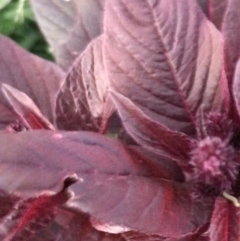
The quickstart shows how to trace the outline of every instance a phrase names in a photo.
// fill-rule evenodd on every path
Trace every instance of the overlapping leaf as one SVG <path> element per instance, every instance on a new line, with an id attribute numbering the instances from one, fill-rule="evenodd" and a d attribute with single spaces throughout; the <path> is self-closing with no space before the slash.
<path id="1" fill-rule="evenodd" d="M 240 32 L 239 30 L 240 26 L 240 14 L 238 10 L 240 7 L 240 1 L 236 0 L 215 0 L 211 1 L 207 0 L 198 0 L 204 12 L 208 17 L 223 34 L 224 38 L 225 48 L 226 68 L 227 74 L 230 84 L 232 84 L 232 80 L 237 61 L 240 56 L 239 54 L 240 50 L 240 42 L 239 44 Z"/>
<path id="2" fill-rule="evenodd" d="M 46 129 L 55 130 L 54 126 L 50 123 L 46 117 L 44 117 L 39 109 L 31 99 L 30 97 L 29 97 L 24 93 L 16 89 L 9 85 L 5 84 L 2 85 L 2 90 L 6 98 L 25 127 L 29 129 Z"/>
<path id="3" fill-rule="evenodd" d="M 218 29 L 221 30 L 227 6 L 229 2 L 229 0 L 198 0 L 196 1 L 200 4 L 199 5 L 205 14 L 209 19 L 209 20 L 213 22 Z"/>
<path id="4" fill-rule="evenodd" d="M 222 26 L 222 30 L 225 42 L 226 67 L 227 73 L 230 83 L 232 83 L 232 80 L 236 64 L 240 56 L 240 45 L 239 41 L 240 35 L 240 14 L 238 10 L 240 7 L 240 2 L 237 0 L 227 0 L 228 4 L 226 9 Z"/>
<path id="5" fill-rule="evenodd" d="M 132 136 L 140 145 L 149 149 L 159 154 L 170 156 L 177 161 L 180 166 L 185 170 L 189 170 L 190 167 L 186 160 L 188 160 L 188 155 L 190 146 L 190 142 L 189 138 L 185 135 L 181 133 L 172 131 L 159 123 L 152 120 L 145 115 L 143 111 L 142 111 L 127 98 L 120 94 L 117 94 L 117 92 L 112 92 L 113 98 L 116 106 L 119 111 L 121 118 L 126 129 Z"/>
<path id="6" fill-rule="evenodd" d="M 196 230 L 207 221 L 208 209 L 202 212 L 203 204 L 192 201 L 188 194 L 188 189 L 182 184 L 165 179 L 161 179 L 161 172 L 152 169 L 143 158 L 133 156 L 118 142 L 96 134 L 89 133 L 38 131 L 29 131 L 16 134 L 0 134 L 0 168 L 1 172 L 0 181 L 0 189 L 10 194 L 16 193 L 23 198 L 35 197 L 46 191 L 53 193 L 59 193 L 63 187 L 63 181 L 68 177 L 76 173 L 78 181 L 68 188 L 76 195 L 67 202 L 67 207 L 76 211 L 90 214 L 93 225 L 100 231 L 109 231 L 117 233 L 133 230 L 149 233 L 155 233 L 160 236 L 171 237 L 177 237 Z M 8 147 L 11 142 L 11 148 Z"/>
<path id="7" fill-rule="evenodd" d="M 94 229 L 90 223 L 88 215 L 78 212 L 73 213 L 63 208 L 60 204 L 65 202 L 67 197 L 63 192 L 55 195 L 42 195 L 36 198 L 32 198 L 25 200 L 15 201 L 15 203 L 9 211 L 0 220 L 1 225 L 0 232 L 0 237 L 2 241 L 13 240 L 19 240 L 30 241 L 34 240 L 41 241 L 52 241 L 50 240 L 66 241 L 125 241 L 120 235 L 114 235 L 101 232 Z M 0 206 L 2 208 L 7 206 Z"/>
<path id="8" fill-rule="evenodd" d="M 102 15 L 104 3 L 104 0 L 74 0 L 68 1 L 60 0 L 32 0 L 31 3 L 38 22 L 42 30 L 54 52 L 57 61 L 64 69 L 68 69 L 76 58 L 85 48 L 92 39 L 101 34 L 102 30 Z"/>
<path id="9" fill-rule="evenodd" d="M 111 85 L 114 90 L 121 93 L 129 98 L 143 110 L 150 118 L 167 126 L 171 129 L 190 133 L 194 132 L 194 116 L 199 107 L 203 104 L 206 111 L 219 109 L 223 106 L 227 109 L 225 105 L 228 100 L 228 95 L 223 62 L 223 43 L 222 36 L 206 18 L 195 1 L 189 0 L 158 1 L 148 0 L 140 1 L 110 1 L 106 1 L 105 24 L 104 56 L 106 60 L 106 67 Z"/>
<path id="10" fill-rule="evenodd" d="M 240 213 L 239 208 L 235 207 L 233 204 L 222 198 L 218 198 L 215 203 L 214 211 L 213 211 L 210 228 L 210 240 L 213 241 L 224 241 L 239 240 L 240 238 L 240 232 L 239 228 L 240 220 Z"/>
<path id="11" fill-rule="evenodd" d="M 56 94 L 60 87 L 64 75 L 61 69 L 51 62 L 41 59 L 27 52 L 5 37 L 0 36 L 0 84 L 5 83 L 12 86 L 28 95 L 34 102 L 45 116 L 52 122 L 54 122 L 55 117 L 54 117 Z M 18 117 L 15 113 L 12 106 L 1 91 L 0 96 L 0 110 L 1 114 L 0 119 L 0 127 L 3 128 L 8 124 L 15 121 Z"/>
<path id="12" fill-rule="evenodd" d="M 75 62 L 69 71 L 60 92 L 58 93 L 56 111 L 58 128 L 62 129 L 71 130 L 83 130 L 98 131 L 102 125 L 103 122 L 106 123 L 108 118 L 112 112 L 112 105 L 108 97 L 108 85 L 104 68 L 102 54 L 102 37 L 100 36 L 93 41 Z"/>
<path id="13" fill-rule="evenodd" d="M 233 82 L 232 91 L 235 103 L 236 108 L 238 113 L 239 118 L 240 116 L 240 61 L 238 61 L 236 68 L 234 77 Z"/>
<path id="14" fill-rule="evenodd" d="M 200 234 L 202 234 L 202 232 L 199 232 L 191 234 L 178 238 L 167 238 L 161 237 L 157 235 L 148 235 L 135 232 L 127 232 L 122 234 L 122 235 L 126 240 L 127 241 L 209 241 L 209 238 Z"/>

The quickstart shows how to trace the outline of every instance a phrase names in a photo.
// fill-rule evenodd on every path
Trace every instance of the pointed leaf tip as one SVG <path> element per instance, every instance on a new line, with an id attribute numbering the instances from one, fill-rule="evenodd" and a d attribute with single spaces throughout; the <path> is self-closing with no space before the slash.
<path id="1" fill-rule="evenodd" d="M 224 69 L 223 40 L 222 35 L 204 15 L 195 1 L 189 0 L 154 1 L 144 0 L 140 2 L 136 0 L 131 1 L 125 0 L 118 0 L 114 1 L 108 0 L 106 3 L 104 23 L 105 29 L 103 49 L 105 64 L 109 78 L 111 88 L 129 98 L 148 116 L 155 121 L 162 124 L 175 131 L 180 131 L 194 135 L 195 127 L 194 115 L 203 103 L 208 111 L 218 110 L 222 108 L 228 109 L 229 94 Z"/>
<path id="2" fill-rule="evenodd" d="M 142 146 L 158 154 L 170 156 L 185 170 L 188 171 L 190 167 L 187 162 L 190 145 L 190 139 L 184 134 L 180 132 L 175 132 L 169 129 L 165 126 L 152 120 L 138 107 L 128 98 L 114 91 L 111 91 L 112 96 L 115 104 L 118 111 L 125 127 L 129 134 Z"/>
<path id="3" fill-rule="evenodd" d="M 98 36 L 102 33 L 102 23 L 104 0 L 70 0 L 72 1 L 60 0 L 56 1 L 52 0 L 31 0 L 31 4 L 37 20 L 44 35 L 52 48 L 57 61 L 62 67 L 66 70 L 72 65 L 74 61 L 83 51 L 91 40 Z"/>
<path id="4" fill-rule="evenodd" d="M 10 85 L 29 96 L 38 107 L 42 113 L 51 123 L 55 124 L 55 107 L 56 95 L 62 83 L 64 74 L 60 67 L 53 63 L 40 58 L 28 52 L 6 37 L 0 35 L 0 50 L 1 54 L 0 63 L 0 85 L 3 83 Z M 14 112 L 12 107 L 4 95 L 2 91 L 0 93 L 0 110 L 1 114 L 0 119 L 0 129 L 5 128 L 6 125 L 15 121 L 19 117 Z"/>
<path id="5" fill-rule="evenodd" d="M 2 85 L 2 91 L 5 96 L 15 112 L 19 117 L 26 127 L 30 129 L 44 129 L 55 130 L 54 126 L 50 123 L 47 118 L 43 116 L 43 115 L 31 98 L 24 93 L 11 86 L 4 83 Z"/>

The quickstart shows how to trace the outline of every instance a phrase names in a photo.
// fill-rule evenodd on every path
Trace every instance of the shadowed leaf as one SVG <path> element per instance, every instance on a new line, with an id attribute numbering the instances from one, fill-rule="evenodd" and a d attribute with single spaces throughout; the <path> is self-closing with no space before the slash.
<path id="1" fill-rule="evenodd" d="M 226 71 L 228 79 L 231 86 L 233 76 L 237 61 L 240 56 L 240 45 L 239 41 L 240 35 L 240 15 L 239 11 L 240 5 L 240 1 L 236 0 L 198 0 L 199 3 L 207 17 L 208 17 L 223 34 L 225 47 Z"/>
<path id="2" fill-rule="evenodd" d="M 186 160 L 188 160 L 188 156 L 190 145 L 190 141 L 188 137 L 182 133 L 173 131 L 147 117 L 145 113 L 139 108 L 131 102 L 131 100 L 116 92 L 112 92 L 114 102 L 120 114 L 123 123 L 128 133 L 142 146 L 158 154 L 162 155 L 166 155 L 171 157 L 176 160 L 183 169 L 188 170 L 190 167 Z"/>
<path id="3" fill-rule="evenodd" d="M 48 195 L 44 194 L 38 197 L 25 200 L 20 200 L 15 197 L 10 197 L 5 193 L 1 193 L 0 199 L 1 207 L 1 212 L 5 210 L 5 216 L 1 215 L 0 222 L 1 226 L 0 231 L 0 238 L 4 241 L 10 240 L 39 241 L 53 241 L 51 240 L 65 241 L 125 241 L 120 235 L 112 235 L 97 231 L 92 226 L 87 215 L 78 212 L 73 213 L 68 210 L 63 208 L 61 204 L 62 204 L 68 200 L 70 193 L 65 192 L 61 192 L 55 195 Z"/>
<path id="4" fill-rule="evenodd" d="M 233 82 L 232 91 L 235 103 L 236 108 L 238 113 L 238 117 L 240 117 L 240 61 L 238 61 L 236 68 L 234 77 Z"/>
<path id="5" fill-rule="evenodd" d="M 162 237 L 161 237 L 157 235 L 148 235 L 135 232 L 127 232 L 123 234 L 123 235 L 127 241 L 164 241 L 167 239 Z"/>
<path id="6" fill-rule="evenodd" d="M 127 241 L 209 241 L 209 238 L 207 237 L 201 237 L 198 233 L 196 234 L 190 234 L 180 238 L 167 238 L 161 237 L 157 235 L 146 235 L 134 232 L 128 232 L 123 234 L 124 238 L 126 238 Z"/>
<path id="7" fill-rule="evenodd" d="M 239 228 L 240 222 L 240 213 L 239 208 L 236 208 L 233 204 L 222 198 L 218 198 L 215 203 L 214 209 L 211 220 L 210 231 L 210 240 L 213 241 L 236 241 L 240 239 L 240 232 Z"/>
<path id="8" fill-rule="evenodd" d="M 1 228 L 0 231 L 0 236 L 1 240 L 5 241 L 14 240 L 19 236 L 25 240 L 27 240 L 29 235 L 38 231 L 41 227 L 48 226 L 50 222 L 54 219 L 55 208 L 64 203 L 71 197 L 67 192 L 61 192 L 54 195 L 41 195 L 38 197 L 25 200 L 21 200 L 16 203 L 11 211 L 4 217 L 0 221 Z"/>
<path id="9" fill-rule="evenodd" d="M 137 105 L 153 120 L 161 123 L 171 129 L 190 133 L 194 133 L 194 117 L 200 106 L 204 105 L 206 111 L 217 110 L 223 107 L 228 110 L 228 95 L 226 79 L 224 73 L 223 50 L 223 42 L 221 34 L 204 15 L 195 1 L 189 0 L 156 1 L 152 0 L 136 1 L 119 0 L 113 1 L 108 0 L 106 4 L 105 18 L 104 53 L 106 70 L 113 89 L 129 98 Z"/>
<path id="10" fill-rule="evenodd" d="M 31 3 L 38 22 L 55 55 L 57 61 L 64 69 L 68 69 L 76 58 L 85 48 L 91 40 L 101 34 L 102 30 L 102 15 L 104 3 L 104 0 L 73 0 L 69 1 L 59 0 L 32 0 Z"/>
<path id="11" fill-rule="evenodd" d="M 232 80 L 237 62 L 240 56 L 240 45 L 239 41 L 240 35 L 240 14 L 238 10 L 240 7 L 240 1 L 236 0 L 228 0 L 228 5 L 225 14 L 222 27 L 222 30 L 225 42 L 226 70 L 227 75 L 230 82 L 230 84 L 232 84 Z"/>
<path id="12" fill-rule="evenodd" d="M 0 84 L 6 83 L 23 92 L 31 98 L 40 110 L 44 116 L 48 118 L 50 122 L 54 123 L 55 119 L 54 115 L 56 94 L 60 87 L 63 77 L 63 73 L 59 67 L 48 61 L 42 59 L 27 52 L 5 37 L 0 36 Z M 13 108 L 6 98 L 3 93 L 0 93 L 0 110 L 1 114 L 0 119 L 0 128 L 2 128 L 18 119 L 19 118 L 14 112 Z"/>
<path id="13" fill-rule="evenodd" d="M 227 6 L 229 2 L 229 0 L 198 0 L 196 1 L 200 4 L 199 5 L 205 14 L 209 19 L 209 20 L 213 22 L 218 29 L 221 30 L 224 17 Z"/>

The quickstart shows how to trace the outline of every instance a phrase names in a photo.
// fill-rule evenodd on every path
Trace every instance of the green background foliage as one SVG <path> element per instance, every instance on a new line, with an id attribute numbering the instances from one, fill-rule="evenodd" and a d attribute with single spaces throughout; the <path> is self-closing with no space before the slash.
<path id="1" fill-rule="evenodd" d="M 50 50 L 36 23 L 35 19 L 28 0 L 0 0 L 0 33 L 14 40 L 24 48 L 33 53 L 47 59 L 52 60 L 53 58 Z"/>

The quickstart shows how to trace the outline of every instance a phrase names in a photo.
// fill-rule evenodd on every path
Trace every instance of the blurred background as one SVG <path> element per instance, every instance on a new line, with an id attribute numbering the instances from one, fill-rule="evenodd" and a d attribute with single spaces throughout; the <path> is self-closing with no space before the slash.
<path id="1" fill-rule="evenodd" d="M 33 13 L 31 10 L 30 4 L 28 0 L 0 0 L 0 33 L 7 36 L 15 41 L 24 48 L 33 53 L 44 58 L 49 60 L 53 60 L 52 56 L 51 51 L 48 46 L 36 23 Z"/>

